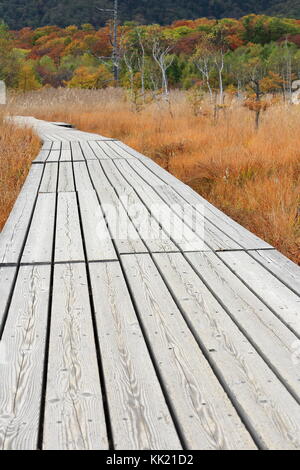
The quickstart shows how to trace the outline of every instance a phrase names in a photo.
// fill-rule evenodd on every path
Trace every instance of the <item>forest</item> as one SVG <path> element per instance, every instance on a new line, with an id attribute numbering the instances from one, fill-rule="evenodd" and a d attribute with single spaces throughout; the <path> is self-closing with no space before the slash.
<path id="1" fill-rule="evenodd" d="M 169 24 L 178 19 L 195 19 L 200 17 L 217 18 L 231 17 L 239 18 L 250 13 L 276 15 L 290 17 L 300 17 L 300 0 L 250 0 L 246 2 L 242 0 L 187 0 L 183 2 L 179 0 L 119 0 L 121 22 L 132 20 L 140 24 L 149 24 L 153 23 L 164 24 Z M 0 0 L 0 17 L 8 24 L 11 29 L 19 29 L 30 26 L 34 28 L 53 24 L 63 27 L 73 24 L 79 26 L 83 23 L 90 23 L 97 27 L 103 26 L 108 18 L 106 14 L 98 12 L 96 7 L 112 8 L 112 0 L 59 0 Z"/>
<path id="2" fill-rule="evenodd" d="M 17 91 L 25 92 L 46 87 L 60 87 L 98 89 L 116 85 L 116 68 L 118 77 L 118 84 L 129 90 L 130 95 L 137 103 L 148 91 L 167 94 L 170 88 L 193 89 L 199 94 L 209 92 L 212 98 L 218 94 L 219 104 L 222 104 L 225 90 L 234 93 L 245 92 L 259 100 L 265 92 L 275 92 L 290 93 L 293 80 L 299 78 L 300 68 L 300 20 L 271 17 L 251 14 L 238 20 L 234 19 L 210 20 L 206 18 L 176 21 L 167 26 L 151 25 L 141 26 L 129 21 L 118 28 L 118 46 L 113 52 L 111 23 L 107 23 L 104 27 L 95 28 L 89 23 L 79 26 L 73 25 L 63 28 L 56 26 L 47 26 L 34 29 L 28 27 L 12 32 L 3 22 L 0 26 L 0 79 L 5 80 L 8 87 Z"/>

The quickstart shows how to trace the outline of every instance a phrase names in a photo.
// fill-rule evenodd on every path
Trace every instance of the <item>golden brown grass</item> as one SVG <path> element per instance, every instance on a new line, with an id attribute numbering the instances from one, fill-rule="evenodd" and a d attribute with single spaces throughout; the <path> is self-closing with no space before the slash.
<path id="1" fill-rule="evenodd" d="M 35 136 L 31 130 L 27 129 L 21 129 L 10 123 L 4 121 L 4 113 L 0 113 L 0 205 L 1 209 L 0 214 L 0 230 L 1 230 L 7 218 L 18 195 L 26 177 L 32 160 L 38 153 L 40 145 L 40 140 Z"/>
<path id="2" fill-rule="evenodd" d="M 153 159 L 177 177 L 190 185 L 207 199 L 240 223 L 273 245 L 296 262 L 300 263 L 300 150 L 298 146 L 300 107 L 280 105 L 271 108 L 264 114 L 259 132 L 254 129 L 254 114 L 236 102 L 221 112 L 215 122 L 208 104 L 204 104 L 200 116 L 195 116 L 191 104 L 183 92 L 172 92 L 171 113 L 169 106 L 152 102 L 144 107 L 140 112 L 136 112 L 120 90 L 91 91 L 77 90 L 48 90 L 30 95 L 15 103 L 17 113 L 29 114 L 44 119 L 69 121 L 80 129 L 120 139 Z"/>

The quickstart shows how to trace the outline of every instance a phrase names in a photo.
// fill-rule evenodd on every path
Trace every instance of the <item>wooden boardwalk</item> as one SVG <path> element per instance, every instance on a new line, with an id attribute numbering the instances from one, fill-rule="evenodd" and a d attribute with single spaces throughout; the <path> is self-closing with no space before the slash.
<path id="1" fill-rule="evenodd" d="M 300 449 L 300 268 L 263 241 L 239 225 L 149 159 L 120 142 L 29 118 L 19 118 L 19 122 L 33 126 L 44 142 L 42 150 L 33 163 L 27 180 L 0 237 L 0 449 L 169 449 Z"/>

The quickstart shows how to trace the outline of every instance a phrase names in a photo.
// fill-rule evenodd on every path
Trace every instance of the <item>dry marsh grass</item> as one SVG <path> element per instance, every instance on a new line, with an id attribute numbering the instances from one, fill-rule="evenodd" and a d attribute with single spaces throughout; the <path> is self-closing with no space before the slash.
<path id="1" fill-rule="evenodd" d="M 3 227 L 24 182 L 29 170 L 31 162 L 38 152 L 40 145 L 40 140 L 35 136 L 31 130 L 27 129 L 21 129 L 10 123 L 4 121 L 4 112 L 0 112 L 0 205 L 1 209 L 0 214 L 0 232 Z"/>
<path id="2" fill-rule="evenodd" d="M 197 117 L 190 102 L 183 92 L 172 92 L 171 107 L 153 102 L 146 105 L 140 112 L 136 111 L 121 90 L 110 89 L 101 91 L 69 90 L 47 90 L 23 96 L 12 103 L 14 112 L 33 115 L 37 118 L 70 122 L 80 129 L 119 139 L 150 157 L 177 177 L 190 185 L 203 196 L 230 216 L 300 264 L 300 150 L 298 144 L 300 117 L 300 106 L 276 105 L 264 113 L 259 131 L 254 129 L 254 114 L 236 102 L 219 112 L 218 121 L 213 120 L 211 108 L 205 102 Z"/>

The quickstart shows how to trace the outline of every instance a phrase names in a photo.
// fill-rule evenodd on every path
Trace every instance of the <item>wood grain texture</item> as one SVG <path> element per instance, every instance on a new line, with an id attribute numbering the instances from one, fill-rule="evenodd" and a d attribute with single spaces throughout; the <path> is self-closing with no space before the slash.
<path id="1" fill-rule="evenodd" d="M 261 250 L 259 251 L 251 251 L 249 254 L 256 259 L 259 263 L 263 265 L 277 277 L 293 290 L 300 295 L 300 267 L 294 263 L 278 251 L 274 250 Z"/>
<path id="2" fill-rule="evenodd" d="M 219 301 L 227 310 L 232 318 L 238 326 L 251 341 L 256 348 L 282 379 L 293 391 L 295 395 L 300 397 L 300 387 L 299 366 L 293 363 L 292 359 L 293 351 L 293 345 L 297 343 L 297 337 L 241 282 L 215 254 L 211 253 L 193 253 L 186 256 L 194 268 L 207 285 L 210 290 Z"/>
<path id="3" fill-rule="evenodd" d="M 161 198 L 179 217 L 184 219 L 185 223 L 193 230 L 196 231 L 209 247 L 214 250 L 226 250 L 239 249 L 240 245 L 235 242 L 229 237 L 212 224 L 204 217 L 205 213 L 205 207 L 199 205 L 198 210 L 197 210 L 176 192 L 173 188 L 166 184 L 164 184 L 158 179 L 144 166 L 142 162 L 134 160 L 136 161 L 130 161 L 129 164 L 134 171 L 140 176 L 142 180 L 149 184 L 157 193 Z"/>
<path id="4" fill-rule="evenodd" d="M 134 226 L 131 222 L 125 210 L 118 197 L 105 175 L 99 163 L 99 162 L 90 161 L 88 164 L 92 180 L 96 189 L 98 196 L 110 230 L 111 236 L 115 242 L 118 252 L 122 253 L 147 252 L 147 249 Z"/>
<path id="5" fill-rule="evenodd" d="M 97 360 L 89 298 L 85 267 L 84 264 L 55 265 L 54 278 L 52 311 L 46 398 L 43 443 L 43 449 L 48 450 L 103 450 L 108 448 L 106 428 Z"/>
<path id="6" fill-rule="evenodd" d="M 192 230 L 158 195 L 151 187 L 136 174 L 126 160 L 116 160 L 115 164 L 131 186 L 137 190 L 140 197 L 152 215 L 174 242 L 184 251 L 205 251 L 210 249 L 200 237 L 197 233 Z"/>
<path id="7" fill-rule="evenodd" d="M 117 144 L 117 142 L 113 141 L 109 142 L 109 141 L 105 143 L 113 150 L 113 151 L 116 155 L 116 158 L 129 159 L 131 159 L 136 160 L 134 156 L 129 154 L 129 153 Z"/>
<path id="8" fill-rule="evenodd" d="M 115 450 L 171 450 L 182 449 L 147 349 L 122 273 L 119 263 L 111 263 L 91 264 L 90 268 L 98 331 L 108 399 L 114 445 Z"/>
<path id="9" fill-rule="evenodd" d="M 122 261 L 143 324 L 150 342 L 155 359 L 181 430 L 189 449 L 254 449 L 255 445 L 240 419 L 197 344 L 153 263 L 149 255 L 124 255 Z"/>
<path id="10" fill-rule="evenodd" d="M 33 450 L 37 448 L 44 365 L 45 345 L 47 326 L 47 312 L 49 296 L 50 266 L 22 266 L 19 272 L 17 282 L 3 335 L 2 341 L 6 354 L 6 359 L 0 366 L 0 450 Z"/>
<path id="11" fill-rule="evenodd" d="M 161 252 L 178 251 L 177 247 L 171 240 L 167 233 L 163 231 L 161 227 L 151 214 L 143 202 L 132 188 L 123 177 L 112 161 L 102 161 L 101 165 L 104 170 L 107 177 L 117 193 L 123 205 L 123 206 L 143 241 L 149 250 L 153 252 Z"/>
<path id="12" fill-rule="evenodd" d="M 53 247 L 54 227 L 55 216 L 56 194 L 52 193 L 38 194 L 37 202 L 25 246 L 22 258 L 20 263 L 51 263 Z"/>
<path id="13" fill-rule="evenodd" d="M 182 255 L 178 254 L 158 254 L 154 257 L 165 279 L 182 310 L 187 321 L 199 342 L 205 349 L 207 355 L 224 382 L 246 422 L 250 424 L 257 441 L 263 449 L 300 449 L 300 407 L 284 386 L 241 332 L 237 326 L 203 283 Z M 294 378 L 298 381 L 298 395 L 300 391 L 300 374 Z"/>
<path id="14" fill-rule="evenodd" d="M 84 192 L 93 190 L 92 183 L 87 168 L 86 162 L 74 162 L 73 166 L 74 168 L 75 183 L 76 191 L 80 192 L 82 191 Z"/>
<path id="15" fill-rule="evenodd" d="M 60 161 L 63 162 L 71 162 L 72 160 L 72 156 L 71 149 L 62 149 L 61 152 Z"/>
<path id="16" fill-rule="evenodd" d="M 255 291 L 256 295 L 260 297 L 277 315 L 283 322 L 289 326 L 296 334 L 300 335 L 300 297 L 295 294 L 255 260 L 250 257 L 247 253 L 242 252 L 228 253 L 219 254 L 225 262 L 249 287 Z"/>
<path id="17" fill-rule="evenodd" d="M 95 190 L 83 192 L 81 190 L 78 195 L 79 200 L 79 204 L 83 227 L 87 256 L 89 261 L 116 260 L 117 256 L 108 230 L 106 224 L 103 213 L 100 207 Z"/>
<path id="18" fill-rule="evenodd" d="M 90 145 L 89 146 L 89 142 L 81 141 L 80 144 L 81 148 L 83 152 L 84 158 L 87 160 L 97 160 L 97 158 Z"/>
<path id="19" fill-rule="evenodd" d="M 13 283 L 16 272 L 17 267 L 0 267 L 0 331 L 2 330 L 4 319 L 10 296 L 13 287 Z M 0 339 L 0 360 L 1 362 L 1 354 L 5 355 L 3 350 L 2 352 L 2 344 Z"/>
<path id="20" fill-rule="evenodd" d="M 59 165 L 59 171 L 58 188 L 58 192 L 70 192 L 75 191 L 73 172 L 72 163 L 70 162 L 61 162 Z"/>
<path id="21" fill-rule="evenodd" d="M 0 235 L 0 265 L 8 263 L 17 264 L 21 255 L 21 251 L 24 244 L 26 235 L 31 219 L 34 207 L 36 196 L 35 192 L 26 191 L 20 194 L 7 221 Z"/>
<path id="22" fill-rule="evenodd" d="M 58 169 L 58 163 L 46 163 L 44 172 L 39 191 L 41 193 L 54 193 L 57 191 Z"/>
<path id="23" fill-rule="evenodd" d="M 101 142 L 97 141 L 93 141 L 89 143 L 89 144 L 93 150 L 96 157 L 100 160 L 105 160 L 110 159 L 108 155 L 106 153 L 101 146 Z"/>
<path id="24" fill-rule="evenodd" d="M 48 158 L 47 159 L 47 163 L 55 162 L 59 162 L 60 161 L 61 151 L 62 150 L 52 149 L 49 154 Z"/>
<path id="25" fill-rule="evenodd" d="M 55 262 L 84 261 L 84 256 L 81 232 L 80 227 L 77 203 L 77 201 L 75 193 L 58 193 L 57 219 L 56 234 L 55 257 Z"/>
<path id="26" fill-rule="evenodd" d="M 48 140 L 45 140 L 43 143 L 41 150 L 51 150 L 52 146 L 52 141 Z"/>
<path id="27" fill-rule="evenodd" d="M 83 161 L 85 160 L 80 146 L 79 142 L 71 142 L 72 156 L 73 161 Z"/>

